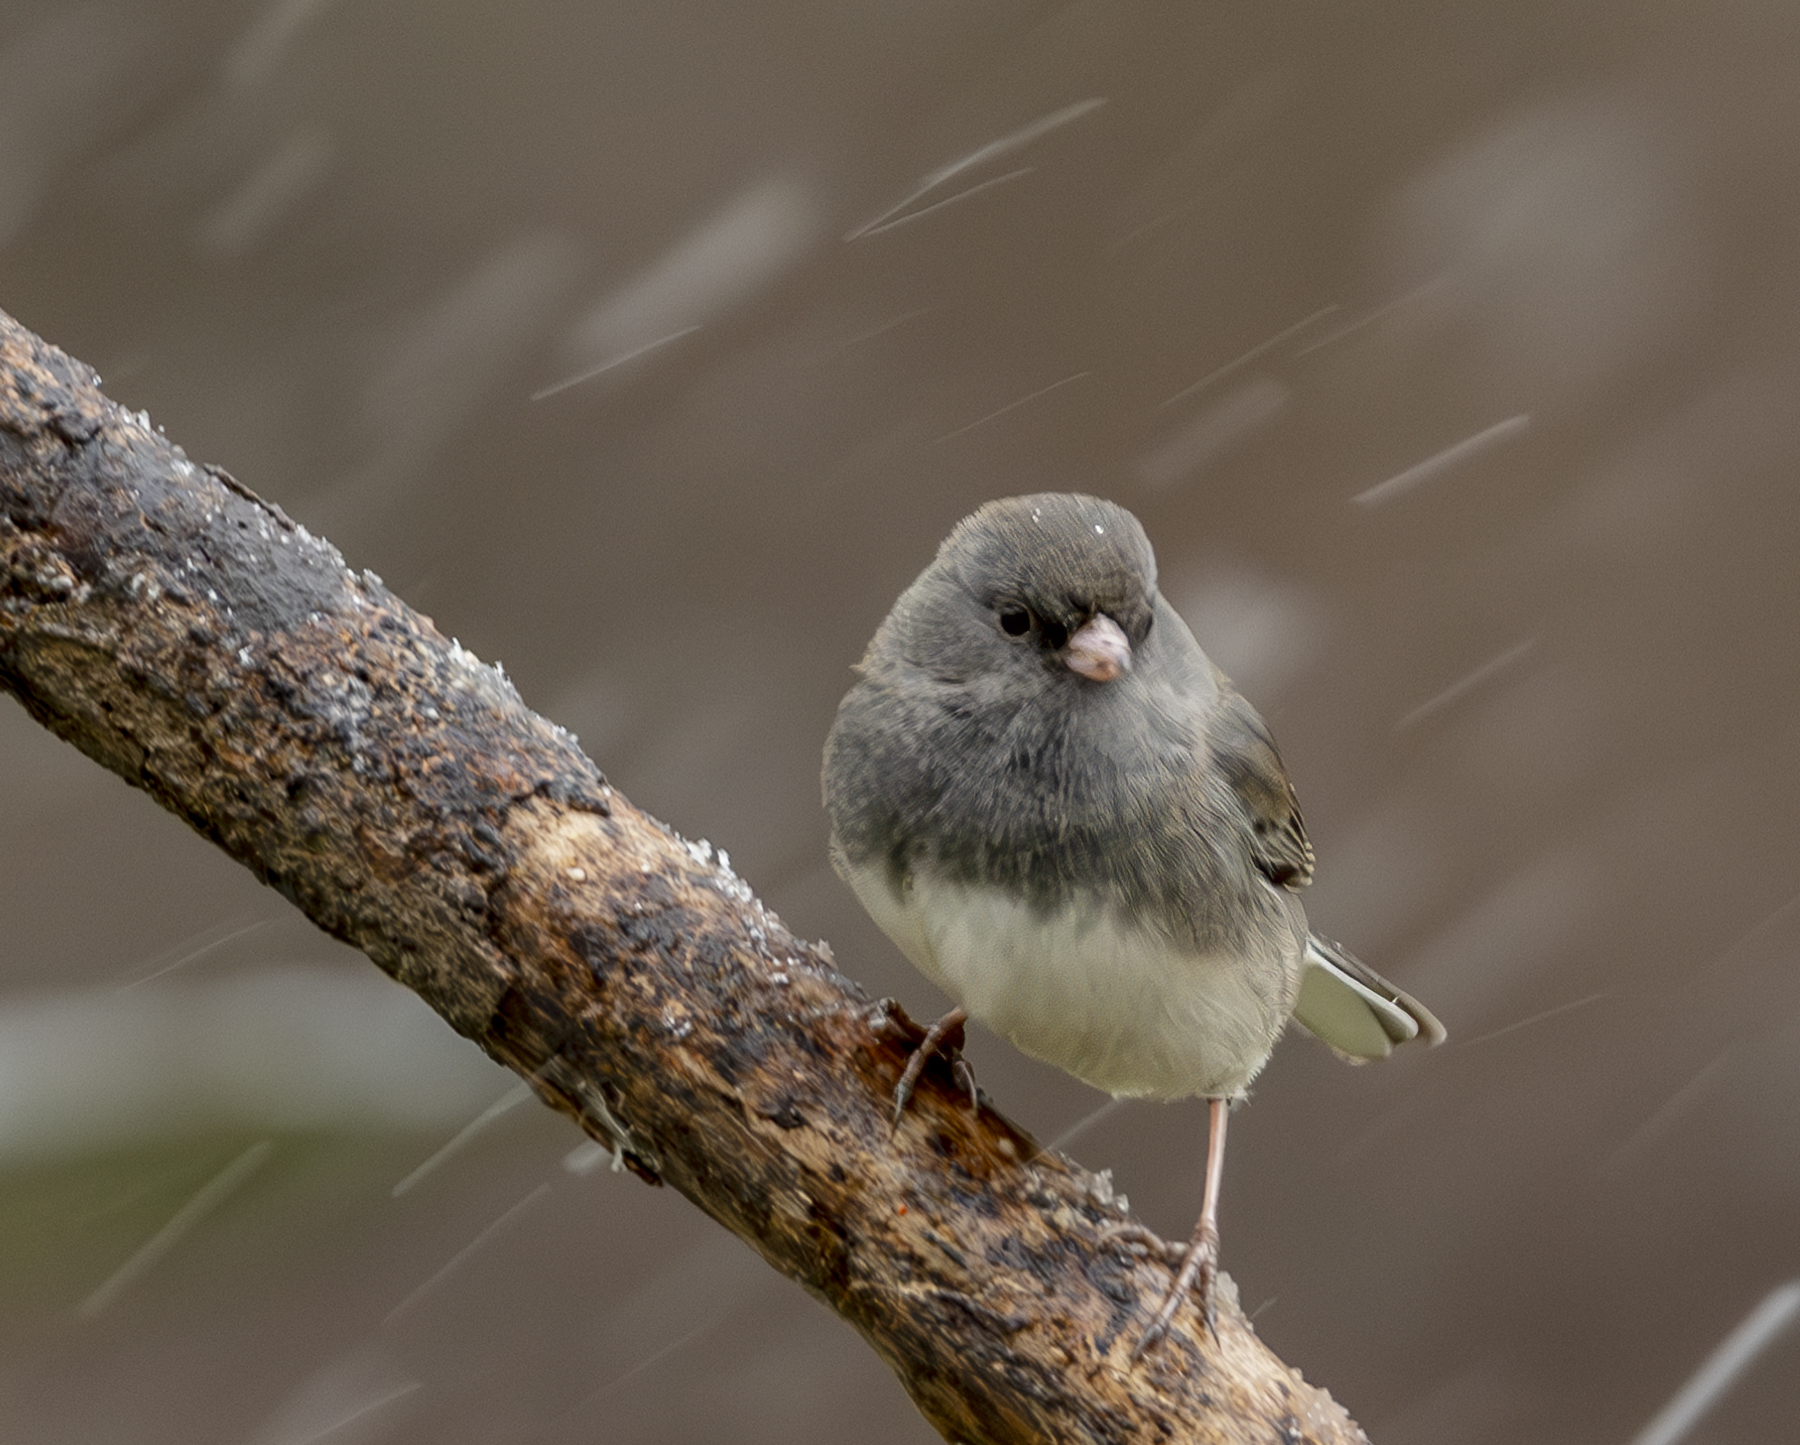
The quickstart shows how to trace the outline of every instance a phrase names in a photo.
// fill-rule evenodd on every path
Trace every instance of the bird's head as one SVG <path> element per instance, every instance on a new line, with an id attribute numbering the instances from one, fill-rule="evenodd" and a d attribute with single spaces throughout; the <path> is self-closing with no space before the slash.
<path id="1" fill-rule="evenodd" d="M 895 614 L 906 635 L 897 639 L 912 660 L 941 677 L 959 680 L 984 674 L 1034 672 L 1075 685 L 1113 683 L 1127 674 L 1151 628 L 1156 594 L 1154 553 L 1139 523 L 1129 512 L 1109 502 L 1080 494 L 1045 493 L 990 502 L 957 526 Z"/>

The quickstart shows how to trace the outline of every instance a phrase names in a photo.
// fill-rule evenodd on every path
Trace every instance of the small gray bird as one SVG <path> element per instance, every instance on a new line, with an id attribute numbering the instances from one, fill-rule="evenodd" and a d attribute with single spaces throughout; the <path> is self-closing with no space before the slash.
<path id="1" fill-rule="evenodd" d="M 1228 1107 L 1254 1080 L 1291 1016 L 1351 1061 L 1384 1058 L 1401 1041 L 1441 1042 L 1445 1030 L 1428 1010 L 1340 948 L 1311 934 L 1295 892 L 1311 880 L 1315 861 L 1292 789 L 1265 723 L 1208 658 L 1157 588 L 1154 554 L 1138 520 L 1119 506 L 1087 495 L 1044 494 L 993 501 L 959 524 L 877 630 L 826 742 L 823 781 L 834 865 L 883 932 L 959 1005 L 931 1029 L 895 1088 L 897 1122 L 929 1052 L 953 1050 L 969 1018 L 1113 1096 L 1210 1100 L 1204 1208 L 1171 1285 L 1138 1349 L 1153 1343 L 1195 1284 L 1210 1327 L 1218 1246 L 1217 1210 Z"/>

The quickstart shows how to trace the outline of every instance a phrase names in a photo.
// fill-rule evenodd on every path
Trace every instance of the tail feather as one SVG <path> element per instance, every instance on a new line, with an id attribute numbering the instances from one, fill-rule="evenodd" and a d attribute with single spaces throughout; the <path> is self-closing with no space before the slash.
<path id="1" fill-rule="evenodd" d="M 1312 935 L 1308 940 L 1303 977 L 1293 1018 L 1344 1057 L 1354 1062 L 1386 1058 L 1396 1046 L 1416 1039 L 1431 1047 L 1445 1040 L 1446 1029 L 1428 1009 L 1334 942 Z"/>

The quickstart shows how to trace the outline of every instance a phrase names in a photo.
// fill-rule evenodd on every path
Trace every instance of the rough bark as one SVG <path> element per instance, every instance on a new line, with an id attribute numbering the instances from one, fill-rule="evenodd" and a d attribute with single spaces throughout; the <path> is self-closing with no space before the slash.
<path id="1" fill-rule="evenodd" d="M 826 946 L 798 941 L 707 846 L 690 844 L 619 796 L 564 731 L 526 709 L 510 685 L 335 551 L 217 468 L 202 466 L 99 392 L 95 376 L 0 313 L 0 682 L 44 725 L 158 800 L 287 897 L 321 928 L 357 947 L 649 1181 L 675 1187 L 859 1329 L 946 1438 L 970 1442 L 1351 1442 L 1365 1439 L 1339 1408 L 1262 1346 L 1223 1287 L 1217 1340 L 1184 1308 L 1169 1336 L 1135 1364 L 1129 1356 L 1170 1276 L 1104 1233 L 1125 1220 L 1107 1182 L 1042 1149 L 991 1107 L 972 1118 L 953 1081 L 934 1063 L 898 1133 L 889 1133 L 889 1093 L 920 1030 L 890 1003 L 873 1003 L 838 971 Z"/>

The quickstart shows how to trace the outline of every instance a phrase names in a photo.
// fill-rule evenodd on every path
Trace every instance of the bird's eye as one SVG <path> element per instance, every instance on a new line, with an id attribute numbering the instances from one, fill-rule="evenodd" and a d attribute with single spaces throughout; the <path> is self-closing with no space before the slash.
<path id="1" fill-rule="evenodd" d="M 999 613 L 999 623 L 1003 632 L 1010 636 L 1023 636 L 1031 627 L 1031 615 L 1027 610 L 1020 608 L 1008 608 Z"/>

